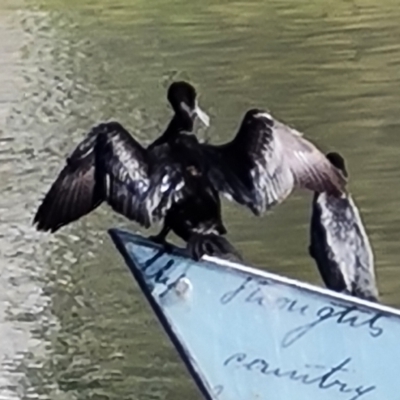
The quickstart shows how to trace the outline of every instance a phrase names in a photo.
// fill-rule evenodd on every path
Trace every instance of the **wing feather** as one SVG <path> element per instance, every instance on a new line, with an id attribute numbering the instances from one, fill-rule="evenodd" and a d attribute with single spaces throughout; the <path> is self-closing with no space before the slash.
<path id="1" fill-rule="evenodd" d="M 88 151 L 84 154 L 76 153 L 68 159 L 67 165 L 61 171 L 40 205 L 34 218 L 34 222 L 39 230 L 55 232 L 63 226 L 78 219 L 87 214 L 99 206 L 104 199 L 101 182 L 96 182 L 95 175 L 95 170 L 94 155 L 93 151 Z"/>
<path id="2" fill-rule="evenodd" d="M 281 143 L 285 160 L 293 175 L 296 187 L 302 187 L 319 193 L 324 192 L 338 195 L 342 192 L 347 181 L 343 174 L 338 170 L 314 144 L 304 138 L 295 130 L 277 121 L 274 123 L 276 139 Z"/>
<path id="3" fill-rule="evenodd" d="M 99 136 L 96 146 L 96 152 L 99 158 L 99 167 L 104 169 L 107 179 L 107 202 L 114 210 L 146 227 L 164 218 L 172 203 L 178 200 L 183 178 L 178 169 L 174 167 L 170 153 L 170 149 L 168 144 L 157 146 L 148 151 L 144 148 L 117 122 L 106 126 L 104 135 Z"/>
<path id="4" fill-rule="evenodd" d="M 260 110 L 249 110 L 245 116 L 235 138 L 225 145 L 215 146 L 208 144 L 202 144 L 205 159 L 208 163 L 208 172 L 210 180 L 216 189 L 223 193 L 226 197 L 250 208 L 254 214 L 259 215 L 286 199 L 295 187 L 300 187 L 319 192 L 327 191 L 332 194 L 340 194 L 344 189 L 346 178 L 326 158 L 312 143 L 303 138 L 301 133 L 277 121 L 269 114 Z"/>
<path id="5" fill-rule="evenodd" d="M 38 230 L 50 231 L 54 232 L 63 226 L 80 218 L 93 210 L 105 201 L 117 212 L 145 227 L 149 227 L 153 223 L 163 218 L 173 202 L 178 200 L 182 194 L 180 190 L 183 185 L 183 178 L 179 169 L 169 164 L 170 158 L 167 144 L 155 147 L 150 153 L 138 143 L 122 125 L 117 122 L 109 122 L 94 126 L 82 142 L 78 145 L 68 158 L 66 164 L 44 198 L 34 218 Z"/>
<path id="6" fill-rule="evenodd" d="M 249 119 L 246 115 L 236 136 L 230 143 L 221 146 L 203 145 L 205 153 L 210 165 L 209 174 L 211 180 L 216 189 L 223 193 L 226 197 L 250 208 L 254 214 L 259 215 L 286 197 L 290 192 L 294 184 L 294 180 L 289 168 L 283 161 L 283 155 L 281 143 L 274 138 L 273 121 L 268 119 L 254 118 Z"/>

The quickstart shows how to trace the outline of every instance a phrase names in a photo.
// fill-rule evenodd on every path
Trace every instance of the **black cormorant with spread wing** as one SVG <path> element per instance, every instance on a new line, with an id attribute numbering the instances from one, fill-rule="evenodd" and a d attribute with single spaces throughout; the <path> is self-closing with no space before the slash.
<path id="1" fill-rule="evenodd" d="M 93 129 L 67 160 L 67 164 L 48 192 L 39 208 L 34 220 L 38 229 L 54 231 L 88 213 L 105 201 L 116 211 L 146 227 L 157 221 L 164 220 L 164 227 L 154 240 L 165 242 L 166 236 L 171 229 L 187 242 L 192 234 L 220 235 L 226 233 L 221 217 L 220 192 L 239 203 L 248 207 L 257 215 L 284 200 L 295 187 L 302 187 L 321 192 L 326 191 L 336 195 L 342 192 L 345 182 L 342 176 L 311 143 L 306 140 L 296 131 L 278 122 L 264 111 L 254 109 L 247 112 L 235 137 L 230 143 L 217 146 L 198 142 L 196 137 L 187 133 L 193 130 L 193 121 L 196 115 L 208 122 L 197 106 L 195 90 L 192 86 L 181 82 L 170 86 L 168 97 L 176 113 L 165 133 L 146 149 L 139 144 L 118 122 L 101 124 Z"/>
<path id="2" fill-rule="evenodd" d="M 204 194 L 210 192 L 209 198 L 216 198 L 211 204 L 218 204 L 218 216 L 220 222 L 220 206 L 218 192 L 223 193 L 227 198 L 247 207 L 256 215 L 260 215 L 265 211 L 285 200 L 295 188 L 303 188 L 318 192 L 326 192 L 334 196 L 340 196 L 345 190 L 346 180 L 342 173 L 328 161 L 324 154 L 314 145 L 303 137 L 301 133 L 276 120 L 267 112 L 257 109 L 247 111 L 234 138 L 230 142 L 220 145 L 214 145 L 206 143 L 199 143 L 195 136 L 182 134 L 177 136 L 172 147 L 175 154 L 173 158 L 198 177 L 199 186 L 197 190 L 198 196 L 192 196 L 193 183 L 185 185 L 187 193 L 184 197 L 186 201 L 175 202 L 167 216 L 166 221 L 171 217 L 171 222 L 165 226 L 171 226 L 173 220 L 175 233 L 177 224 L 184 224 L 186 232 L 210 234 L 204 242 L 209 244 L 213 239 L 213 234 L 221 234 L 222 229 L 213 232 L 209 229 L 188 229 L 188 223 L 195 215 L 199 215 L 198 222 L 206 220 L 202 214 L 205 210 Z M 227 253 L 233 253 L 228 245 L 224 248 Z M 219 246 L 226 241 L 221 239 Z M 207 248 L 207 246 L 198 246 L 198 248 Z M 210 215 L 216 216 L 213 211 Z M 187 235 L 184 239 L 189 240 Z"/>
<path id="3" fill-rule="evenodd" d="M 345 293 L 364 299 L 372 301 L 378 301 L 378 292 L 375 277 L 373 252 L 358 210 L 350 194 L 344 194 L 340 197 L 332 196 L 327 193 L 315 193 L 313 198 L 310 237 L 309 253 L 316 263 L 326 287 L 332 290 Z M 347 177 L 347 172 L 344 159 L 337 153 L 329 153 L 326 158 Z"/>
<path id="4" fill-rule="evenodd" d="M 197 105 L 195 88 L 186 82 L 175 82 L 168 89 L 168 98 L 175 113 L 165 132 L 146 149 L 136 141 L 122 125 L 116 122 L 104 123 L 94 127 L 68 158 L 65 166 L 53 184 L 39 207 L 33 221 L 38 230 L 55 232 L 63 226 L 75 221 L 92 211 L 105 201 L 117 212 L 145 227 L 149 227 L 153 223 L 164 219 L 164 227 L 154 240 L 164 242 L 166 236 L 171 229 L 179 236 L 187 241 L 191 232 L 223 234 L 227 232 L 221 221 L 221 208 L 218 193 L 200 172 L 201 157 L 197 155 L 197 141 L 194 136 L 189 134 L 193 129 L 194 118 L 198 117 L 208 126 L 208 117 Z"/>

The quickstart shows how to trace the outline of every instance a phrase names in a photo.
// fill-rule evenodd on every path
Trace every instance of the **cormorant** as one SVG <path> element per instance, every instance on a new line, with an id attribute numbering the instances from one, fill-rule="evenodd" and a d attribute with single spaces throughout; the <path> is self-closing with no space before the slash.
<path id="1" fill-rule="evenodd" d="M 358 210 L 350 194 L 343 193 L 341 197 L 333 196 L 327 193 L 315 193 L 312 202 L 309 254 L 315 261 L 326 287 L 332 290 L 349 294 L 364 299 L 377 302 L 379 296 L 375 278 L 374 261 L 372 249 Z M 337 153 L 327 153 L 327 159 L 347 177 L 348 175 L 343 157 Z"/>

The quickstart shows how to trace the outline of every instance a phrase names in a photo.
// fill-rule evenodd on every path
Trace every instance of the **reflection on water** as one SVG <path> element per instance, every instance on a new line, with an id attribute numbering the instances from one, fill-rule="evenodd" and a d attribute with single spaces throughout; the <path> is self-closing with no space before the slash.
<path id="1" fill-rule="evenodd" d="M 400 219 L 397 212 L 400 194 L 398 176 L 399 114 L 400 10 L 394 0 L 378 3 L 370 0 L 301 2 L 295 0 L 231 2 L 210 0 L 195 3 L 182 0 L 155 1 L 89 0 L 29 0 L 28 6 L 14 3 L 1 13 L 1 70 L 0 117 L 1 253 L 0 334 L 1 340 L 0 399 L 25 398 L 56 399 L 194 399 L 200 397 L 107 237 L 105 229 L 112 226 L 132 227 L 122 218 L 108 212 L 105 207 L 52 237 L 36 233 L 29 225 L 40 198 L 61 167 L 62 160 L 93 123 L 111 118 L 119 120 L 143 142 L 151 141 L 165 125 L 170 114 L 165 101 L 165 89 L 172 78 L 190 79 L 200 90 L 202 107 L 212 115 L 213 126 L 207 133 L 218 143 L 231 137 L 247 107 L 268 107 L 274 115 L 302 130 L 325 150 L 338 149 L 349 159 L 352 192 L 361 208 L 376 254 L 379 283 L 384 303 L 400 306 L 397 261 Z M 320 285 L 316 269 L 306 254 L 310 194 L 296 194 L 269 216 L 259 220 L 237 206 L 225 203 L 224 214 L 231 237 L 252 264 Z"/>

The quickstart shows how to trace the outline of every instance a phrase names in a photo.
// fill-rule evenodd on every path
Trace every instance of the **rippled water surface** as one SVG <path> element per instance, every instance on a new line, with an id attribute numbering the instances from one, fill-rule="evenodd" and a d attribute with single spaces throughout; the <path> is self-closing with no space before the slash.
<path id="1" fill-rule="evenodd" d="M 29 225 L 38 202 L 61 167 L 63 159 L 93 123 L 110 118 L 119 120 L 145 144 L 161 132 L 171 114 L 165 99 L 166 86 L 174 78 L 190 79 L 201 92 L 200 104 L 212 117 L 212 127 L 207 133 L 216 143 L 231 137 L 247 107 L 267 107 L 278 117 L 303 131 L 325 150 L 339 149 L 348 160 L 351 177 L 351 190 L 361 209 L 375 251 L 379 284 L 384 303 L 400 307 L 400 271 L 398 267 L 400 230 L 399 132 L 400 122 L 400 9 L 396 0 L 318 1 L 279 0 L 217 1 L 190 2 L 183 0 L 47 0 L 7 1 L 0 3 L 0 189 L 0 288 L 0 399 L 18 399 L 179 400 L 200 398 L 195 388 L 107 236 L 106 229 L 113 226 L 130 227 L 129 223 L 104 208 L 52 236 L 38 234 Z M 264 219 L 257 219 L 238 207 L 224 203 L 224 214 L 231 238 L 252 264 L 319 285 L 321 280 L 307 254 L 310 194 L 298 193 Z"/>

